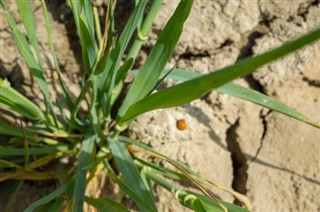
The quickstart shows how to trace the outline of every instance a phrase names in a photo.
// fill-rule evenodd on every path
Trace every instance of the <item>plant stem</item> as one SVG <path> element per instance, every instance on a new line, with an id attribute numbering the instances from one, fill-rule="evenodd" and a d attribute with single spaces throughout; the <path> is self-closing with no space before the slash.
<path id="1" fill-rule="evenodd" d="M 138 55 L 137 54 L 141 48 L 142 44 L 146 37 L 149 31 L 150 30 L 155 17 L 162 3 L 162 0 L 155 0 L 152 5 L 148 13 L 148 14 L 140 28 L 138 30 L 136 39 L 131 47 L 129 52 L 128 53 L 127 58 L 134 58 Z"/>

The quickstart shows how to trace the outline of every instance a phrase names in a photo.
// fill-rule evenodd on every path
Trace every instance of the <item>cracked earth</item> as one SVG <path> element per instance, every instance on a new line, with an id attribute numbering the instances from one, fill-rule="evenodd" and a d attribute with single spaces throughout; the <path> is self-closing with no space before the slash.
<path id="1" fill-rule="evenodd" d="M 320 168 L 318 156 L 320 149 L 320 134 L 318 130 L 269 110 L 222 94 L 212 92 L 201 99 L 180 107 L 152 112 L 137 119 L 131 129 L 132 136 L 185 163 L 210 180 L 226 186 L 246 195 L 251 201 L 254 211 L 319 211 L 320 175 Z M 178 67 L 204 73 L 218 69 L 231 64 L 246 57 L 262 53 L 306 32 L 320 25 L 320 1 L 307 1 L 291 3 L 284 1 L 197 1 L 194 7 L 174 56 L 168 67 L 172 67 L 177 63 Z M 320 44 L 318 42 L 298 52 L 261 68 L 256 72 L 235 82 L 268 95 L 290 106 L 320 122 L 320 91 L 319 86 L 320 74 L 319 67 L 320 55 Z M 159 197 L 159 207 L 164 211 L 185 211 L 172 198 L 171 193 L 166 193 Z M 156 21 L 154 33 L 157 34 L 173 10 L 175 4 L 167 1 Z M 185 118 L 188 124 L 188 130 L 182 132 L 175 129 L 175 120 Z M 229 195 L 216 189 L 215 193 L 225 200 L 240 203 Z"/>

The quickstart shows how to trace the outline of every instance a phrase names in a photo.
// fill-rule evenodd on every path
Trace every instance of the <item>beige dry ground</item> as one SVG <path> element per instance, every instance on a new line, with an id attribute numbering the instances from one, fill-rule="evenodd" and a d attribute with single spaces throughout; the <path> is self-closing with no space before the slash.
<path id="1" fill-rule="evenodd" d="M 253 211 L 320 211 L 320 130 L 250 103 L 220 93 L 212 92 L 199 100 L 179 107 L 147 113 L 134 121 L 129 132 L 131 136 L 184 163 L 208 179 L 247 195 L 253 206 Z M 206 73 L 231 64 L 242 58 L 261 53 L 320 26 L 320 1 L 254 1 L 222 0 L 216 1 L 196 1 L 174 55 L 167 67 L 171 67 L 177 63 L 180 68 Z M 263 67 L 253 74 L 235 82 L 269 95 L 307 115 L 320 123 L 320 41 L 283 59 Z M 67 30 L 73 27 L 66 4 L 58 5 L 58 1 L 52 1 L 49 5 L 53 19 L 53 36 L 64 76 L 75 96 L 79 93 L 79 79 L 81 75 L 79 63 L 79 49 L 75 34 Z M 1 9 L 0 45 L 1 43 L 0 76 L 8 78 L 11 84 L 40 105 L 39 90 L 33 83 L 32 79 L 11 37 Z M 140 57 L 142 63 L 178 1 L 164 0 L 164 4 L 155 22 L 153 29 Z M 41 196 L 52 188 L 50 183 L 44 183 L 39 186 L 26 185 L 17 205 L 17 211 Z M 171 193 L 156 187 L 159 211 L 186 211 L 175 200 Z M 38 23 L 39 37 L 47 64 L 52 60 L 48 50 L 41 14 L 41 10 L 37 10 L 36 15 Z M 50 70 L 48 65 L 47 80 L 51 82 L 52 90 L 56 90 L 56 77 Z M 175 127 L 178 119 L 185 119 L 188 126 L 186 130 L 180 131 Z M 215 193 L 224 200 L 235 201 L 232 196 L 216 189 Z M 10 4 L 11 10 L 16 11 L 14 4 Z M 167 85 L 173 84 L 168 80 Z"/>

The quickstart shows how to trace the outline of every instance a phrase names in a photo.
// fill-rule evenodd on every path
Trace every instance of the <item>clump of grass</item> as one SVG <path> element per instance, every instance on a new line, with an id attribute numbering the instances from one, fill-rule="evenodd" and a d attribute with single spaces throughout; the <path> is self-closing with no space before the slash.
<path id="1" fill-rule="evenodd" d="M 25 211 L 32 211 L 41 206 L 47 209 L 56 211 L 63 208 L 74 211 L 82 211 L 85 202 L 101 211 L 130 211 L 121 202 L 105 198 L 94 198 L 85 195 L 86 186 L 103 170 L 107 171 L 108 176 L 117 184 L 123 193 L 133 199 L 139 211 L 157 211 L 152 185 L 156 184 L 172 192 L 174 197 L 183 205 L 196 211 L 243 211 L 250 210 L 250 204 L 246 197 L 222 187 L 218 187 L 230 193 L 242 202 L 247 209 L 222 201 L 215 197 L 210 188 L 216 185 L 203 178 L 183 164 L 158 152 L 146 145 L 123 135 L 122 132 L 127 129 L 133 119 L 144 113 L 161 108 L 167 108 L 185 104 L 201 97 L 212 89 L 258 104 L 319 128 L 315 122 L 285 105 L 257 92 L 233 83 L 231 81 L 254 71 L 259 67 L 288 54 L 320 38 L 320 29 L 287 43 L 278 48 L 257 56 L 245 59 L 235 64 L 207 74 L 198 74 L 174 68 L 167 71 L 165 67 L 178 41 L 193 4 L 193 0 L 182 0 L 164 28 L 144 64 L 136 71 L 132 71 L 131 67 L 156 14 L 160 7 L 162 1 L 154 1 L 147 15 L 143 16 L 147 1 L 139 1 L 120 35 L 114 36 L 114 0 L 108 1 L 108 8 L 104 25 L 106 30 L 101 33 L 99 20 L 90 1 L 69 0 L 82 48 L 82 61 L 85 68 L 84 83 L 80 94 L 74 102 L 71 98 L 71 94 L 62 78 L 51 36 L 51 30 L 45 1 L 41 0 L 48 36 L 48 40 L 64 99 L 51 102 L 49 89 L 44 76 L 36 33 L 36 27 L 30 1 L 16 1 L 28 39 L 21 32 L 4 2 L 0 1 L 15 40 L 26 63 L 44 95 L 46 109 L 43 110 L 12 88 L 8 82 L 1 79 L 0 108 L 16 113 L 33 124 L 25 126 L 19 125 L 0 119 L 0 129 L 2 134 L 11 136 L 11 140 L 2 142 L 0 146 L 1 156 L 0 165 L 7 170 L 0 174 L 0 181 L 9 184 L 14 180 L 34 180 L 57 179 L 60 185 L 56 190 L 30 205 Z M 48 163 L 64 157 L 68 157 L 78 161 L 72 169 L 66 169 L 58 166 L 57 171 L 49 171 L 44 168 Z M 120 96 L 124 80 L 128 73 L 137 74 L 119 109 L 115 102 Z M 138 157 L 130 145 L 149 155 L 172 164 L 174 168 L 170 169 Z M 170 180 L 183 181 L 190 181 L 198 187 L 200 194 L 185 190 L 180 190 L 173 185 Z M 167 77 L 181 82 L 164 90 L 156 91 L 158 84 Z M 79 115 L 79 107 L 88 95 L 88 116 L 84 117 Z M 10 202 L 14 202 L 22 183 L 14 185 L 16 191 Z M 129 40 L 136 36 L 135 43 L 129 48 Z M 55 113 L 53 109 L 55 103 L 59 108 L 59 113 Z M 110 114 L 113 110 L 118 111 L 115 118 Z M 127 57 L 123 57 L 126 50 L 130 50 Z M 61 101 L 66 102 L 66 107 L 62 106 Z"/>

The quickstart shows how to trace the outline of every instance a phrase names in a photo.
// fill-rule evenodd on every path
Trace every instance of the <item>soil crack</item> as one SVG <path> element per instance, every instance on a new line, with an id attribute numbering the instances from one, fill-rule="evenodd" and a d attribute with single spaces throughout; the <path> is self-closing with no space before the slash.
<path id="1" fill-rule="evenodd" d="M 266 117 L 272 112 L 272 110 L 268 110 L 264 115 L 263 110 L 261 110 L 260 114 L 260 118 L 263 126 L 263 130 L 262 135 L 260 140 L 260 144 L 257 150 L 255 155 L 254 156 L 251 160 L 252 161 L 256 160 L 256 159 L 258 156 L 260 152 L 263 147 L 263 142 L 268 130 L 267 125 Z"/>
<path id="2" fill-rule="evenodd" d="M 238 61 L 247 57 L 254 55 L 253 48 L 256 44 L 256 40 L 264 36 L 269 30 L 269 28 L 263 23 L 258 24 L 253 30 L 247 37 L 248 37 L 246 42 L 242 47 L 240 50 L 240 53 L 237 59 L 237 61 Z M 264 90 L 262 85 L 255 79 L 254 78 L 252 74 L 250 74 L 244 78 L 246 80 L 250 87 L 251 88 L 263 93 L 264 93 Z"/>
<path id="3" fill-rule="evenodd" d="M 320 88 L 320 81 L 318 80 L 314 80 L 307 77 L 303 75 L 303 76 L 302 80 L 306 82 L 308 82 L 306 83 L 310 86 L 313 86 L 319 88 Z"/>
<path id="4" fill-rule="evenodd" d="M 227 145 L 227 149 L 230 151 L 231 155 L 232 162 L 233 168 L 233 177 L 232 188 L 236 191 L 242 194 L 246 195 L 247 191 L 247 190 L 246 186 L 248 177 L 247 173 L 248 167 L 247 160 L 244 153 L 242 151 L 239 143 L 237 140 L 237 136 L 238 138 L 236 131 L 239 125 L 239 117 L 236 122 L 227 129 L 227 139 L 226 137 Z M 242 203 L 235 199 L 234 203 L 240 205 Z"/>
<path id="5" fill-rule="evenodd" d="M 211 57 L 210 56 L 209 52 L 205 51 L 197 53 L 193 53 L 188 51 L 189 52 L 182 53 L 184 54 L 179 55 L 179 59 L 184 59 L 189 60 L 197 58 Z"/>
<path id="6" fill-rule="evenodd" d="M 302 4 L 301 4 L 298 10 L 298 11 L 297 15 L 302 17 L 305 23 L 307 20 L 307 16 L 311 7 L 316 6 L 318 6 L 320 3 L 320 1 L 319 0 L 315 0 L 308 3 Z"/>

